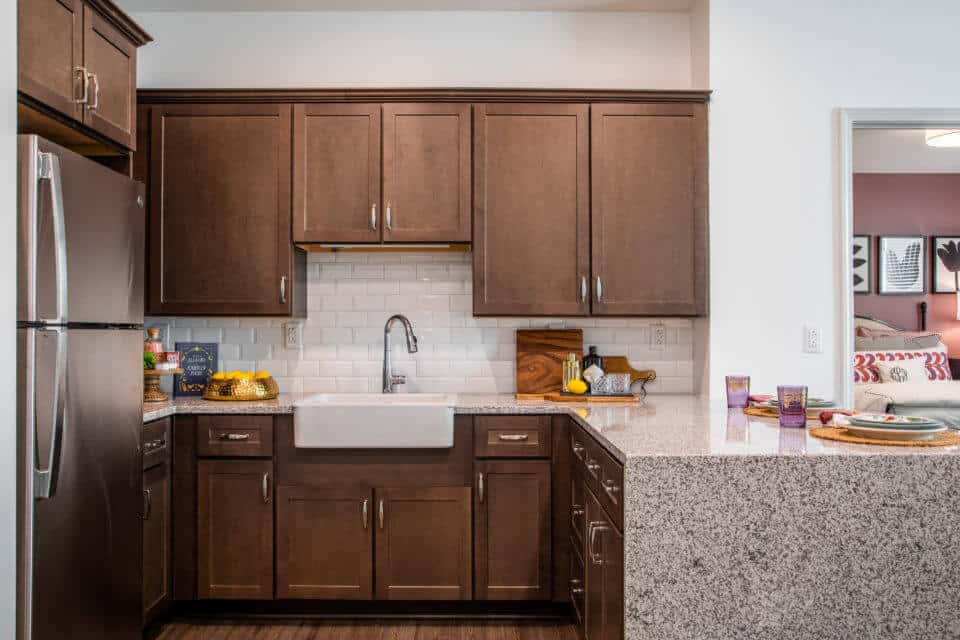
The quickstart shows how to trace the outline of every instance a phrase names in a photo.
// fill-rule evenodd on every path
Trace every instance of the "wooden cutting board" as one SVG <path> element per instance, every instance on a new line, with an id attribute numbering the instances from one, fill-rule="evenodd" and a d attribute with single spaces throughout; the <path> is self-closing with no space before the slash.
<path id="1" fill-rule="evenodd" d="M 516 330 L 517 349 L 516 370 L 517 394 L 541 394 L 560 391 L 562 385 L 563 369 L 563 362 L 571 352 L 576 353 L 578 361 L 582 360 L 583 346 L 583 329 L 572 329 L 568 330 Z"/>
<path id="2" fill-rule="evenodd" d="M 656 379 L 656 372 L 653 370 L 637 370 L 632 367 L 626 357 L 622 356 L 603 356 L 603 368 L 605 373 L 621 373 L 630 374 L 631 378 L 631 383 L 641 380 L 650 382 Z"/>

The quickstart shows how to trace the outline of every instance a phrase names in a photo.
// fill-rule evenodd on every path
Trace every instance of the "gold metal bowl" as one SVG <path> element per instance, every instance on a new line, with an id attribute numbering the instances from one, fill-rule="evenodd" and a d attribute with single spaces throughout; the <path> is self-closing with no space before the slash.
<path id="1" fill-rule="evenodd" d="M 256 379 L 235 379 L 219 380 L 211 379 L 208 383 L 203 395 L 205 400 L 226 401 L 249 401 L 275 399 L 279 393 L 278 383 L 271 377 Z"/>

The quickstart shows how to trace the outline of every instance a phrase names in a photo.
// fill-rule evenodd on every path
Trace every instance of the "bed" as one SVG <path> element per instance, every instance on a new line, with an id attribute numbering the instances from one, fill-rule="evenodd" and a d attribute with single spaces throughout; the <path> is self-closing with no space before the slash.
<path id="1" fill-rule="evenodd" d="M 926 303 L 919 303 L 918 308 L 918 331 L 911 331 L 876 318 L 860 316 L 854 318 L 856 348 L 854 364 L 855 408 L 861 411 L 902 415 L 920 415 L 937 419 L 954 428 L 960 429 L 960 379 L 955 381 L 946 347 L 937 334 L 926 330 Z M 905 367 L 915 369 L 913 377 L 901 373 L 899 365 L 906 360 L 921 363 Z"/>

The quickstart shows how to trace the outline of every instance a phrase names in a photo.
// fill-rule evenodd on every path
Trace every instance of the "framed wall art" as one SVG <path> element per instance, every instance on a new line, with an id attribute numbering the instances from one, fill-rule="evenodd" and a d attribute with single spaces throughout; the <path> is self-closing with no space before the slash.
<path id="1" fill-rule="evenodd" d="M 933 238 L 932 245 L 933 293 L 953 293 L 957 291 L 957 274 L 960 269 L 960 236 L 938 236 Z"/>
<path id="2" fill-rule="evenodd" d="M 869 294 L 872 290 L 872 272 L 873 268 L 872 253 L 872 236 L 868 235 L 853 235 L 852 257 L 853 263 L 853 291 L 857 294 Z"/>
<path id="3" fill-rule="evenodd" d="M 921 295 L 925 293 L 926 240 L 925 236 L 880 236 L 878 244 L 877 260 L 878 264 L 878 281 L 877 292 L 882 295 Z"/>

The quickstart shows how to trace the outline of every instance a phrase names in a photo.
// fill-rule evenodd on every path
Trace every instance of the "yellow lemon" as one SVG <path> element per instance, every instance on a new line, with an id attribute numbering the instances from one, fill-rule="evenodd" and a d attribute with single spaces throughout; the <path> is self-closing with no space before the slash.
<path id="1" fill-rule="evenodd" d="M 587 385 L 583 380 L 576 379 L 568 382 L 567 387 L 568 391 L 575 394 L 582 394 L 586 393 L 587 389 Z"/>
<path id="2" fill-rule="evenodd" d="M 237 378 L 240 379 L 244 380 L 248 380 L 253 379 L 254 375 L 252 372 L 238 372 Z"/>
<path id="3" fill-rule="evenodd" d="M 257 379 L 265 379 L 270 377 L 270 373 L 263 371 L 257 371 L 254 377 Z"/>
<path id="4" fill-rule="evenodd" d="M 217 380 L 223 380 L 227 377 L 225 373 L 221 372 L 217 372 L 212 375 L 212 379 Z"/>

